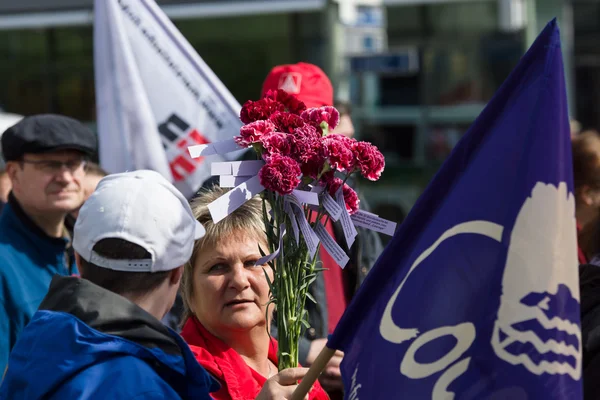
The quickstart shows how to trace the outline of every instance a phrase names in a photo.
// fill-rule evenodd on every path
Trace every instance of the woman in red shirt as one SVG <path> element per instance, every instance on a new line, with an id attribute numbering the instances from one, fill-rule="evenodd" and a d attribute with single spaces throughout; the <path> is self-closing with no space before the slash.
<path id="1" fill-rule="evenodd" d="M 268 250 L 263 219 L 262 201 L 258 198 L 253 198 L 217 224 L 213 224 L 207 205 L 226 192 L 222 189 L 215 187 L 197 197 L 191 205 L 196 217 L 206 229 L 206 235 L 196 243 L 191 260 L 185 268 L 182 286 L 185 311 L 183 328 L 181 334 L 189 345 L 199 363 L 221 383 L 221 390 L 211 395 L 218 400 L 249 400 L 255 398 L 267 380 L 278 373 L 277 343 L 268 333 L 272 316 L 272 306 L 267 309 L 269 298 L 269 286 L 265 276 L 265 271 L 272 279 L 273 273 L 269 265 L 254 265 L 261 256 L 258 245 L 265 251 Z M 329 398 L 317 382 L 307 397 L 317 400 Z"/>

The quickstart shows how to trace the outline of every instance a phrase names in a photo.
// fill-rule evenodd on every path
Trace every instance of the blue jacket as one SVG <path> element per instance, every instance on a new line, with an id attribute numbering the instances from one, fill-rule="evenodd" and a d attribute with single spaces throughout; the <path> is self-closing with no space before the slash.
<path id="1" fill-rule="evenodd" d="M 9 354 L 23 328 L 28 323 L 46 294 L 53 275 L 57 274 L 68 275 L 76 272 L 74 261 L 69 259 L 66 252 L 69 240 L 62 238 L 52 238 L 45 234 L 22 210 L 15 198 L 11 195 L 0 216 L 0 376 L 4 372 Z"/>
<path id="2" fill-rule="evenodd" d="M 124 298 L 80 278 L 56 276 L 53 280 L 48 294 L 28 326 L 24 329 L 11 354 L 5 377 L 0 387 L 0 399 L 21 400 L 45 399 L 50 400 L 75 399 L 81 400 L 112 399 L 116 400 L 169 399 L 210 399 L 209 392 L 219 390 L 219 385 L 199 364 L 182 338 L 135 304 Z"/>

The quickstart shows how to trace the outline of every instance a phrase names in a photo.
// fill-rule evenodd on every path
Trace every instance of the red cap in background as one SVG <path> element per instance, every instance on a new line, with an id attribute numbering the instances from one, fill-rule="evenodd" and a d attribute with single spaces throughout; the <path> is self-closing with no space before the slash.
<path id="1" fill-rule="evenodd" d="M 331 82 L 327 76 L 320 68 L 315 65 L 307 63 L 292 64 L 276 66 L 270 71 L 263 84 L 261 96 L 262 98 L 268 90 L 273 90 L 282 89 L 289 93 L 294 95 L 309 108 L 313 107 L 332 106 L 334 102 L 333 89 Z"/>

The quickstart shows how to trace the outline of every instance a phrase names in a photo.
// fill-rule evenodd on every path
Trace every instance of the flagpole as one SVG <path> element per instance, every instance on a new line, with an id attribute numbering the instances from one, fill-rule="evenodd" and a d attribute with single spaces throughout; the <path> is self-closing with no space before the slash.
<path id="1" fill-rule="evenodd" d="M 318 378 L 336 352 L 336 350 L 325 346 L 321 351 L 314 362 L 309 369 L 306 375 L 292 394 L 291 400 L 304 400 L 306 395 L 307 395 Z"/>

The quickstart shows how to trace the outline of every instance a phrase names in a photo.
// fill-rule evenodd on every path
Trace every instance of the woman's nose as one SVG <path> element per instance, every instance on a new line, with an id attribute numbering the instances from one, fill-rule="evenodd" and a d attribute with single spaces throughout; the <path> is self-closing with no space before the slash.
<path id="1" fill-rule="evenodd" d="M 230 285 L 240 291 L 250 286 L 248 274 L 247 270 L 242 263 L 238 263 L 233 266 L 231 273 Z"/>

